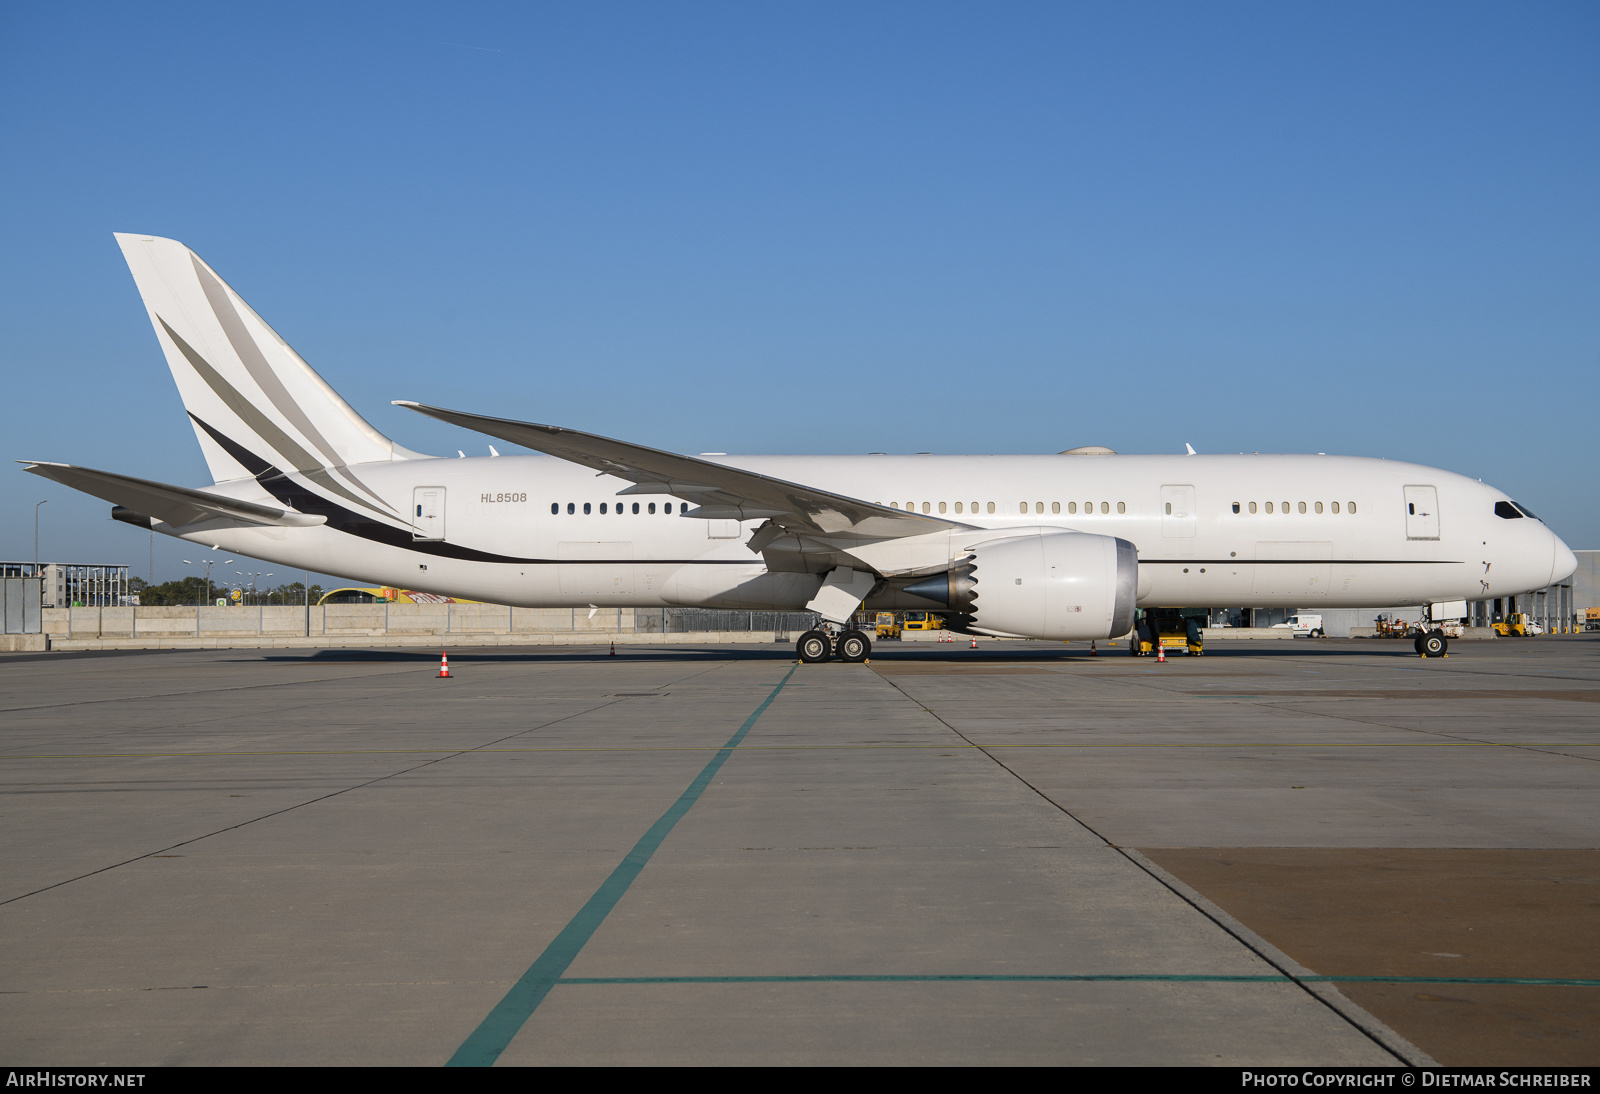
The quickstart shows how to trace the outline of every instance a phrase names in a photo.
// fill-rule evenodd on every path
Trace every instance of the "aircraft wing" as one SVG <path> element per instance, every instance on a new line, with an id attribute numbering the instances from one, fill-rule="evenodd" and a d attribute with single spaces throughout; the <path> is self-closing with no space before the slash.
<path id="1" fill-rule="evenodd" d="M 26 464 L 25 470 L 177 527 L 208 519 L 226 519 L 260 525 L 299 527 L 321 525 L 327 520 L 324 516 L 298 513 L 256 503 L 241 501 L 201 491 L 78 466 L 38 461 L 18 461 Z"/>
<path id="2" fill-rule="evenodd" d="M 864 540 L 896 539 L 971 527 L 962 523 L 884 506 L 705 460 L 560 427 L 522 422 L 443 409 L 408 401 L 397 401 L 393 404 L 637 483 L 623 493 L 660 493 L 691 499 L 703 507 L 688 515 L 742 519 L 768 518 L 787 531 Z"/>

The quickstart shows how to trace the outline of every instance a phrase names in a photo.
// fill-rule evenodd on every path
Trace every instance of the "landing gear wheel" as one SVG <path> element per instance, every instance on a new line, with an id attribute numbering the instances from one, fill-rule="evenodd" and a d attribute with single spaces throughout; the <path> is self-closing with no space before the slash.
<path id="1" fill-rule="evenodd" d="M 852 630 L 841 633 L 836 642 L 835 655 L 839 660 L 849 663 L 862 663 L 869 657 L 871 648 L 871 642 L 863 632 Z"/>
<path id="2" fill-rule="evenodd" d="M 828 635 L 821 631 L 813 630 L 802 634 L 797 643 L 797 650 L 800 661 L 807 664 L 823 663 L 832 657 L 832 644 Z"/>
<path id="3" fill-rule="evenodd" d="M 1423 645 L 1424 636 L 1419 633 L 1413 639 L 1414 648 L 1419 656 L 1425 656 Z"/>
<path id="4" fill-rule="evenodd" d="M 1426 657 L 1440 657 L 1445 655 L 1448 647 L 1447 637 L 1441 632 L 1433 632 L 1418 639 L 1419 652 Z"/>

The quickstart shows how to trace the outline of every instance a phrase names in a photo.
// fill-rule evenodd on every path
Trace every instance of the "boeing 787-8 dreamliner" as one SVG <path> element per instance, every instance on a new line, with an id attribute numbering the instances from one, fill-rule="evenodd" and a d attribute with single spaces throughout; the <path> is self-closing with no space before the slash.
<path id="1" fill-rule="evenodd" d="M 64 464 L 29 461 L 28 470 L 114 503 L 114 516 L 168 535 L 289 566 L 378 583 L 524 607 L 688 607 L 814 611 L 833 626 L 801 636 L 802 659 L 863 661 L 871 644 L 848 624 L 857 608 L 944 610 L 955 629 L 987 636 L 1109 640 L 1132 630 L 1136 609 L 1201 605 L 1304 608 L 1428 604 L 1510 596 L 1548 586 L 1575 572 L 1575 555 L 1541 521 L 1495 488 L 1451 472 L 1380 459 L 1316 455 L 1119 455 L 1097 448 L 1043 456 L 687 456 L 568 429 L 399 401 L 400 406 L 534 450 L 540 455 L 436 458 L 403 448 L 364 420 L 198 256 L 173 239 L 117 235 L 215 482 L 192 489 Z"/>

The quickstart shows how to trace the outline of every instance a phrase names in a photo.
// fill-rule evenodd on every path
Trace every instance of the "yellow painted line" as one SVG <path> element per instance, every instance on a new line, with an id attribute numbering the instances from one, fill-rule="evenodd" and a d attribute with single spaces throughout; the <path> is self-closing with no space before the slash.
<path id="1" fill-rule="evenodd" d="M 740 751 L 776 751 L 910 749 L 938 749 L 947 751 L 965 749 L 1058 749 L 1271 748 L 1442 748 L 1467 747 L 1514 748 L 1573 748 L 1600 747 L 1600 742 L 1507 742 L 1439 741 L 1435 742 L 1293 742 L 1118 743 L 910 744 L 797 745 L 745 746 Z M 132 753 L 128 754 L 70 754 L 0 755 L 0 760 L 59 760 L 111 758 L 183 758 L 398 755 L 437 755 L 459 753 L 463 756 L 491 754 L 554 753 L 632 753 L 720 751 L 717 745 L 699 746 L 623 747 L 565 747 L 465 750 L 458 748 L 365 750 Z"/>

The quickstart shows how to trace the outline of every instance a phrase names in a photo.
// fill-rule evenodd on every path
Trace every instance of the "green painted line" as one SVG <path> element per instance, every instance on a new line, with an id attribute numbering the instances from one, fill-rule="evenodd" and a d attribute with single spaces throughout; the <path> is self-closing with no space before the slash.
<path id="1" fill-rule="evenodd" d="M 825 975 L 580 977 L 561 977 L 555 982 L 564 985 L 721 984 L 794 983 L 963 982 L 1192 982 L 1215 983 L 1367 983 L 1558 986 L 1600 987 L 1600 980 L 1559 978 L 1428 977 L 1424 976 L 1332 976 L 1310 975 L 1295 978 L 1284 975 L 1123 974 L 851 974 Z"/>
<path id="2" fill-rule="evenodd" d="M 676 824 L 693 807 L 722 766 L 796 672 L 796 664 L 701 771 L 679 798 L 650 828 L 593 895 L 461 1045 L 445 1066 L 455 1067 L 491 1067 L 623 896 Z"/>
<path id="3" fill-rule="evenodd" d="M 1495 978 L 1491 977 L 1365 976 L 1307 976 L 1299 978 L 1305 982 L 1355 983 L 1445 984 L 1466 985 L 1514 985 L 1600 987 L 1600 980 L 1569 978 Z"/>
<path id="4" fill-rule="evenodd" d="M 1120 743 L 1110 742 L 1053 742 L 991 743 L 980 746 L 986 750 L 1017 749 L 1096 749 L 1381 748 L 1600 748 L 1600 742 L 1393 741 L 1389 742 L 1347 742 L 1329 741 L 1291 742 L 1247 741 L 1241 742 L 1209 741 L 1205 742 Z M 55 760 L 177 758 L 262 758 L 298 756 L 329 757 L 383 755 L 442 755 L 461 751 L 457 747 L 412 749 L 314 750 L 83 754 L 0 754 L 0 762 L 15 760 Z M 570 753 L 635 753 L 720 751 L 721 746 L 592 746 L 473 749 L 463 755 Z M 746 751 L 830 751 L 876 749 L 935 749 L 944 750 L 979 749 L 978 745 L 959 743 L 910 744 L 902 743 L 867 743 L 861 744 L 819 745 L 786 744 L 749 746 Z"/>
<path id="5" fill-rule="evenodd" d="M 1019 982 L 1106 982 L 1129 981 L 1163 982 L 1288 983 L 1292 980 L 1284 975 L 1080 974 L 863 974 L 854 975 L 599 977 L 563 977 L 557 982 L 563 985 L 656 984 L 822 983 Z"/>

